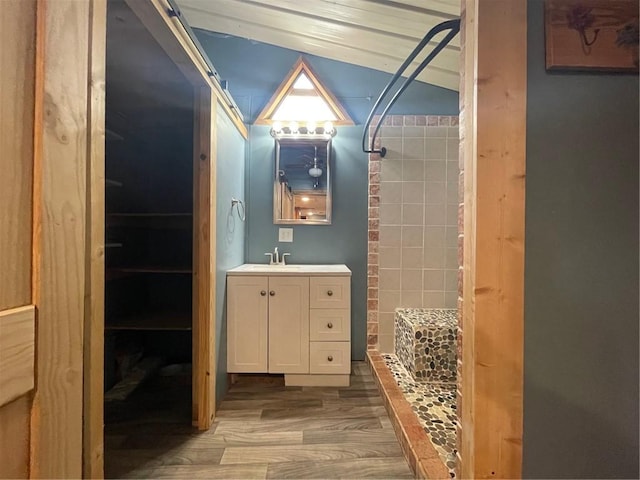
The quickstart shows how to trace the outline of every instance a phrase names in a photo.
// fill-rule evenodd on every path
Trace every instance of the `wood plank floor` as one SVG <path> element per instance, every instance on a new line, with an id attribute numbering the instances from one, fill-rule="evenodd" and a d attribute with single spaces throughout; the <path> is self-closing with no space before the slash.
<path id="1" fill-rule="evenodd" d="M 199 433 L 190 427 L 190 408 L 189 387 L 174 388 L 167 392 L 167 385 L 149 385 L 134 394 L 128 405 L 112 406 L 107 413 L 108 423 L 105 429 L 105 478 L 150 478 L 265 479 L 414 478 L 404 458 L 367 365 L 363 362 L 353 362 L 350 387 L 285 387 L 282 376 L 240 376 L 239 381 L 231 387 L 220 406 L 213 428 L 207 432 Z"/>

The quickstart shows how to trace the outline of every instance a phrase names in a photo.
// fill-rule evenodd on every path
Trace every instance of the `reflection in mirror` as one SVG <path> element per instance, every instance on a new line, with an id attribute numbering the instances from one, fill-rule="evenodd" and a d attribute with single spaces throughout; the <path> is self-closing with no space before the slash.
<path id="1" fill-rule="evenodd" d="M 274 224 L 310 224 L 327 225 L 331 223 L 330 155 L 331 147 L 331 138 L 326 136 L 296 136 L 291 138 L 285 138 L 279 137 L 275 139 L 276 147 L 274 193 Z"/>

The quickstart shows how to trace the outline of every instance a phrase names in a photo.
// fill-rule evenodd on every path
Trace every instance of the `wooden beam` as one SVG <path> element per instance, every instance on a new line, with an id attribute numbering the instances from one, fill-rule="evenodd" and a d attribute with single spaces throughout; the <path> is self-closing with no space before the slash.
<path id="1" fill-rule="evenodd" d="M 35 309 L 34 305 L 30 305 L 0 312 L 0 407 L 31 391 L 34 387 L 35 343 Z"/>
<path id="2" fill-rule="evenodd" d="M 464 283 L 462 429 L 462 478 L 517 478 L 521 476 L 522 452 L 524 286 L 524 238 L 527 64 L 527 24 L 525 0 L 466 0 L 465 48 L 474 52 L 472 60 L 465 55 L 465 76 L 473 76 L 474 82 L 464 81 L 465 189 L 464 236 L 465 240 L 464 256 L 465 272 Z"/>
<path id="3" fill-rule="evenodd" d="M 106 0 L 92 0 L 90 15 L 89 48 L 89 89 L 87 109 L 88 126 L 87 151 L 87 189 L 86 244 L 84 350 L 83 431 L 83 478 L 104 478 L 104 331 L 105 279 L 104 275 L 105 247 L 105 101 L 106 37 Z"/>
<path id="4" fill-rule="evenodd" d="M 216 136 L 217 99 L 208 85 L 196 90 L 194 110 L 195 117 L 194 130 L 194 249 L 194 291 L 193 360 L 193 381 L 194 423 L 201 430 L 210 429 L 215 413 L 215 367 L 216 283 Z"/>
<path id="5" fill-rule="evenodd" d="M 86 181 L 87 147 L 87 86 L 90 2 L 70 0 L 43 0 L 46 4 L 44 15 L 44 101 L 41 118 L 36 118 L 36 135 L 41 136 L 41 158 L 36 160 L 34 206 L 42 212 L 34 227 L 37 238 L 33 269 L 39 271 L 33 294 L 38 313 L 36 390 L 31 423 L 31 477 L 36 478 L 79 478 L 82 474 L 83 341 L 85 264 Z"/>
<path id="6" fill-rule="evenodd" d="M 167 7 L 162 0 L 124 0 L 127 4 L 182 72 L 195 87 L 209 86 L 227 113 L 238 130 L 244 138 L 248 139 L 248 130 L 241 120 L 226 102 L 220 85 L 209 77 L 198 54 L 195 46 L 177 20 L 172 20 L 167 13 Z"/>
<path id="7" fill-rule="evenodd" d="M 0 136 L 0 202 L 2 209 L 0 220 L 0 270 L 2 277 L 0 288 L 0 310 L 31 304 L 31 240 L 33 144 L 32 139 L 33 132 L 35 35 L 36 2 L 14 0 L 3 4 L 0 10 L 0 33 L 2 40 L 2 54 L 0 58 L 0 117 L 1 121 Z"/>

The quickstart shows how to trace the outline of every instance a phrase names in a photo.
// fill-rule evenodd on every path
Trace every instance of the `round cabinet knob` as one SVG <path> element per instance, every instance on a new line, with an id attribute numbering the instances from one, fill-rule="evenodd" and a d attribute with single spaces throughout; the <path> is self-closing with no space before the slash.
<path id="1" fill-rule="evenodd" d="M 333 295 L 333 291 L 332 290 L 328 290 L 327 293 L 328 296 L 332 296 Z"/>
<path id="2" fill-rule="evenodd" d="M 328 361 L 331 362 L 333 361 L 333 356 L 329 355 L 327 358 Z"/>
<path id="3" fill-rule="evenodd" d="M 269 292 L 270 296 L 275 296 L 276 292 L 272 290 Z"/>
<path id="4" fill-rule="evenodd" d="M 266 291 L 264 290 L 263 289 L 260 293 L 261 296 L 266 296 Z"/>
<path id="5" fill-rule="evenodd" d="M 333 328 L 333 325 L 330 321 L 327 325 L 327 326 L 329 329 Z"/>

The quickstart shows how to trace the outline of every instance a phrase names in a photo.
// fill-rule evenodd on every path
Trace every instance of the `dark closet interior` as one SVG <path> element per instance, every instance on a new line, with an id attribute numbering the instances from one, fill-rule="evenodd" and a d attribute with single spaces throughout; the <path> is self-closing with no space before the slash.
<path id="1" fill-rule="evenodd" d="M 107 16 L 105 198 L 106 209 L 105 312 L 105 426 L 108 474 L 110 456 L 109 435 L 135 433 L 146 423 L 171 421 L 191 426 L 192 297 L 193 233 L 193 165 L 194 109 L 193 88 L 127 5 L 120 0 L 109 0 Z"/>

